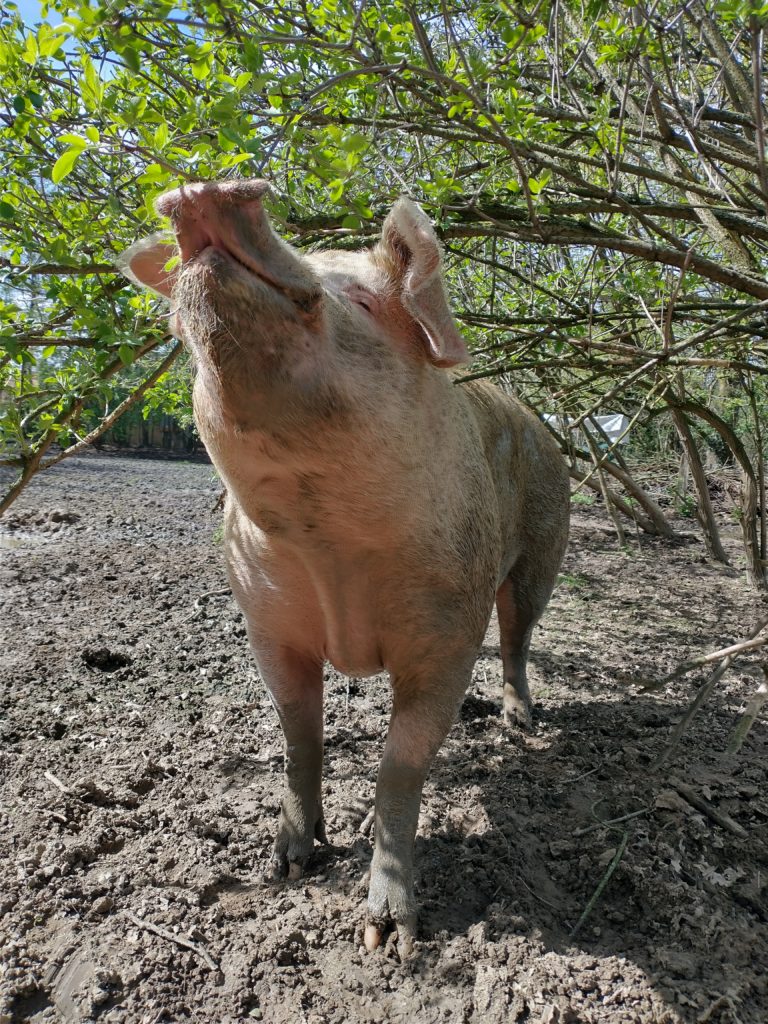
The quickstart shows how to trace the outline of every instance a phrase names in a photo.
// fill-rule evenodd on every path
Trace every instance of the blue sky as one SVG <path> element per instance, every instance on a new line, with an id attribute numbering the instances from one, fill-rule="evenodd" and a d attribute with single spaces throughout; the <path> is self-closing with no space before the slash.
<path id="1" fill-rule="evenodd" d="M 39 0 L 14 0 L 17 6 L 24 22 L 30 26 L 42 20 L 40 13 L 40 4 Z M 55 24 L 59 23 L 61 19 L 55 12 L 52 17 L 49 15 L 47 20 Z"/>

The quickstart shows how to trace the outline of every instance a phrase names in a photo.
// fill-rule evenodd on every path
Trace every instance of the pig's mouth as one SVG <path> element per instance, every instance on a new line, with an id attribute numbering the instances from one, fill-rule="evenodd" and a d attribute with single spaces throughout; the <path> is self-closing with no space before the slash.
<path id="1" fill-rule="evenodd" d="M 286 289 L 274 278 L 267 271 L 262 264 L 240 248 L 226 243 L 222 239 L 210 238 L 191 247 L 187 244 L 180 242 L 181 255 L 183 267 L 198 263 L 207 265 L 217 258 L 223 257 L 228 262 L 237 266 L 246 272 L 250 276 L 258 279 L 276 291 L 285 293 Z"/>
<path id="2" fill-rule="evenodd" d="M 184 267 L 205 266 L 215 271 L 217 263 L 222 260 L 248 278 L 251 283 L 257 282 L 271 291 L 277 293 L 304 314 L 311 314 L 315 310 L 322 295 L 321 288 L 296 287 L 281 282 L 266 269 L 262 262 L 238 246 L 217 239 L 209 241 L 186 258 L 182 247 L 182 263 Z"/>

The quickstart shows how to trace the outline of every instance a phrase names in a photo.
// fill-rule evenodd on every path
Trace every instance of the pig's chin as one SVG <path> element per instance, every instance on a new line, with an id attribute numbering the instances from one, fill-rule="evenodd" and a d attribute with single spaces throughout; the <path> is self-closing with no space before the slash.
<path id="1" fill-rule="evenodd" d="M 175 298 L 178 304 L 182 322 L 189 326 L 195 325 L 191 335 L 215 338 L 223 333 L 231 338 L 252 333 L 254 323 L 283 322 L 296 322 L 304 319 L 300 308 L 286 294 L 227 254 L 211 247 L 184 265 L 175 289 Z"/>
<path id="2" fill-rule="evenodd" d="M 320 304 L 314 302 L 311 315 L 307 315 L 295 301 L 254 274 L 247 271 L 216 250 L 205 250 L 200 257 L 185 263 L 174 292 L 185 339 L 194 353 L 199 370 L 206 368 L 233 394 L 291 379 L 317 361 L 318 341 L 322 335 L 322 313 Z"/>

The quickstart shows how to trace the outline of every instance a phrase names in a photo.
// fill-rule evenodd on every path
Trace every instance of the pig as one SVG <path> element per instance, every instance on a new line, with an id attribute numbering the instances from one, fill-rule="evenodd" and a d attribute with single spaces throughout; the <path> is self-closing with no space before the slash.
<path id="1" fill-rule="evenodd" d="M 270 186 L 262 180 L 189 184 L 160 196 L 155 208 L 172 221 L 180 261 L 159 235 L 135 244 L 123 255 L 122 268 L 132 279 L 172 300 L 173 325 L 195 358 L 194 413 L 201 437 L 227 489 L 224 532 L 226 559 L 232 590 L 245 617 L 250 645 L 282 726 L 285 743 L 284 795 L 267 878 L 299 879 L 317 841 L 326 842 L 321 795 L 324 662 L 355 678 L 388 671 L 392 685 L 391 718 L 376 783 L 374 844 L 363 942 L 373 951 L 392 928 L 401 957 L 411 953 L 418 921 L 414 889 L 414 843 L 424 779 L 458 711 L 496 602 L 501 642 L 504 718 L 510 725 L 531 728 L 531 703 L 525 672 L 531 634 L 551 595 L 568 537 L 569 491 L 567 468 L 545 427 L 518 402 L 487 382 L 457 384 L 451 368 L 466 362 L 469 354 L 449 309 L 437 235 L 424 211 L 403 197 L 383 221 L 381 240 L 367 252 L 321 251 L 301 254 L 275 234 L 263 207 Z"/>

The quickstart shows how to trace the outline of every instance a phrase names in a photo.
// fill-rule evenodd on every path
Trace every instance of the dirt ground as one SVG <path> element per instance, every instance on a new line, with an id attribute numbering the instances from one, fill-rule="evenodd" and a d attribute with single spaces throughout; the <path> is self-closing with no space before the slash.
<path id="1" fill-rule="evenodd" d="M 676 542 L 644 538 L 622 553 L 599 508 L 575 504 L 571 546 L 559 586 L 533 642 L 532 675 L 537 731 L 531 738 L 505 730 L 500 719 L 500 661 L 492 629 L 459 717 L 426 785 L 417 844 L 417 893 L 422 907 L 416 955 L 402 964 L 391 947 L 368 956 L 360 947 L 371 838 L 365 827 L 388 719 L 387 679 L 351 680 L 327 672 L 325 808 L 330 846 L 319 848 L 304 880 L 277 886 L 261 882 L 279 804 L 283 747 L 277 721 L 249 657 L 242 619 L 226 589 L 213 473 L 207 464 L 92 456 L 69 461 L 37 480 L 5 516 L 0 535 L 0 1024 L 61 1021 L 316 1024 L 471 1022 L 549 1024 L 766 1024 L 768 1014 L 768 728 L 758 722 L 738 757 L 723 756 L 730 730 L 757 684 L 756 658 L 745 657 L 727 674 L 664 769 L 651 767 L 704 675 L 695 673 L 658 694 L 641 692 L 628 676 L 658 677 L 684 659 L 741 639 L 765 609 L 745 582 L 733 518 L 723 504 L 734 568 L 712 565 L 685 519 Z"/>

